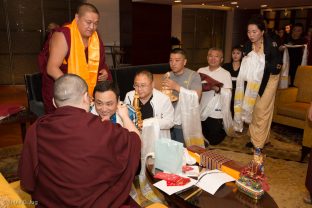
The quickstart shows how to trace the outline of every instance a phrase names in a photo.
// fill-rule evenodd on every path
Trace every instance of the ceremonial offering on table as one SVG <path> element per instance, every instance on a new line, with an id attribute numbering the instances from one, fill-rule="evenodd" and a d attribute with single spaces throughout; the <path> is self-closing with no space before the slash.
<path id="1" fill-rule="evenodd" d="M 250 197 L 254 199 L 259 199 L 263 196 L 264 192 L 261 185 L 255 180 L 254 180 L 247 176 L 241 176 L 236 182 L 236 184 L 238 188 L 238 190 L 242 192 Z"/>
<path id="2" fill-rule="evenodd" d="M 259 199 L 263 196 L 264 192 L 269 190 L 269 187 L 267 183 L 267 180 L 264 174 L 264 155 L 261 151 L 260 149 L 256 148 L 254 153 L 254 157 L 252 161 L 248 164 L 248 166 L 241 171 L 241 173 L 240 177 L 236 182 L 237 185 L 239 190 L 243 193 L 244 193 L 254 199 Z"/>
<path id="3" fill-rule="evenodd" d="M 167 186 L 183 186 L 190 182 L 190 178 L 181 177 L 181 176 L 174 174 L 166 173 L 162 172 L 158 172 L 155 176 L 154 174 L 154 178 L 165 180 L 167 184 Z"/>
<path id="4" fill-rule="evenodd" d="M 220 170 L 226 173 L 236 179 L 238 179 L 242 170 L 245 166 L 242 164 L 238 162 L 233 160 L 230 160 L 226 162 L 222 162 Z M 189 155 L 195 158 L 197 162 L 197 163 L 203 165 L 201 164 L 205 163 L 200 161 L 204 158 L 201 155 L 206 152 L 206 149 L 195 145 L 194 145 L 187 147 L 189 154 Z M 208 165 L 204 165 L 205 167 Z M 217 166 L 219 166 L 218 164 Z"/>
<path id="5" fill-rule="evenodd" d="M 231 159 L 229 159 L 219 154 L 212 150 L 209 150 L 201 154 L 200 155 L 200 165 L 207 168 L 208 169 L 212 170 L 215 169 L 221 170 L 221 166 L 225 163 L 231 161 Z"/>
<path id="6" fill-rule="evenodd" d="M 222 171 L 226 173 L 236 179 L 236 180 L 239 179 L 241 171 L 242 171 L 245 166 L 242 164 L 236 161 L 232 160 L 227 162 L 226 162 L 222 164 L 221 168 L 221 172 Z"/>

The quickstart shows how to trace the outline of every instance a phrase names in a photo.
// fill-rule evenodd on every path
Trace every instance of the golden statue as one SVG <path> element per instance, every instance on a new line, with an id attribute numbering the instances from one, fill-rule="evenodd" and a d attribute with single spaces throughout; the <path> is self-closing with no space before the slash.
<path id="1" fill-rule="evenodd" d="M 138 119 L 138 126 L 139 130 L 142 130 L 143 125 L 142 114 L 140 110 L 139 100 L 139 96 L 136 90 L 135 92 L 133 102 L 133 106 L 136 112 Z"/>
<path id="2" fill-rule="evenodd" d="M 174 102 L 178 100 L 177 96 L 174 95 L 172 90 L 169 90 L 168 87 L 164 86 L 162 86 L 161 92 L 168 96 L 170 98 L 171 102 Z M 168 72 L 164 75 L 164 79 L 170 79 L 170 73 Z"/>

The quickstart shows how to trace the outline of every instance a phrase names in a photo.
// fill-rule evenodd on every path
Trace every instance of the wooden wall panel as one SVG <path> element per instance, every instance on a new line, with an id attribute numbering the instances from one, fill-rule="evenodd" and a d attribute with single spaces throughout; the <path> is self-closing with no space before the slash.
<path id="1" fill-rule="evenodd" d="M 132 38 L 131 63 L 134 65 L 147 64 L 164 63 L 169 61 L 169 56 L 171 48 L 170 42 L 171 34 L 171 6 L 169 5 L 150 4 L 140 3 L 132 3 L 132 15 L 133 20 L 132 22 L 133 26 L 132 31 Z"/>
<path id="2" fill-rule="evenodd" d="M 3 84 L 11 84 L 12 82 L 12 74 L 10 68 L 10 64 L 9 57 L 10 59 L 9 55 L 0 54 L 0 83 Z"/>
<path id="3" fill-rule="evenodd" d="M 4 0 L 0 0 L 0 47 L 0 84 L 24 84 L 23 74 L 27 73 L 31 73 L 38 71 L 37 62 L 37 56 L 41 49 L 45 33 L 45 29 L 50 22 L 57 22 L 59 25 L 69 21 L 75 12 L 77 5 L 83 0 L 22 0 L 12 0 L 8 1 Z"/>
<path id="4" fill-rule="evenodd" d="M 235 10 L 234 17 L 234 24 L 232 37 L 232 45 L 235 46 L 243 44 L 248 40 L 247 33 L 247 24 L 252 15 L 256 14 L 260 14 L 260 10 Z"/>
<path id="5" fill-rule="evenodd" d="M 225 39 L 226 12 L 217 10 L 205 9 L 191 9 L 187 8 L 183 9 L 182 16 L 182 47 L 187 53 L 187 67 L 194 70 L 197 70 L 201 67 L 207 66 L 207 55 L 208 49 L 212 47 L 216 47 L 224 49 Z"/>

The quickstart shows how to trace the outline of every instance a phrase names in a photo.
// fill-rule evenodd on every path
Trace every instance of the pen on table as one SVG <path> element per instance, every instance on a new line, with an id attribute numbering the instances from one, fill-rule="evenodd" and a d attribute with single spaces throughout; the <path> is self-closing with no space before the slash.
<path id="1" fill-rule="evenodd" d="M 199 188 L 197 190 L 191 193 L 191 194 L 184 198 L 185 201 L 189 199 L 198 193 L 203 189 Z"/>

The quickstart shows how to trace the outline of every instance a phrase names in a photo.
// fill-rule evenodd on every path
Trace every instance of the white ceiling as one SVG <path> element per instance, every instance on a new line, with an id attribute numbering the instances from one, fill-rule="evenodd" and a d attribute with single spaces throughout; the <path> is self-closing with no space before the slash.
<path id="1" fill-rule="evenodd" d="M 276 8 L 297 7 L 311 7 L 312 9 L 312 0 L 233 0 L 233 1 L 237 1 L 240 9 L 260 9 L 260 4 L 265 4 L 269 6 L 266 8 Z M 222 4 L 225 6 L 230 6 L 234 7 L 231 4 L 232 1 L 225 0 L 182 0 L 182 4 L 185 5 L 200 5 L 204 4 L 206 5 L 221 6 Z M 178 3 L 174 3 L 174 0 L 131 0 L 134 2 L 152 3 L 173 5 Z"/>

